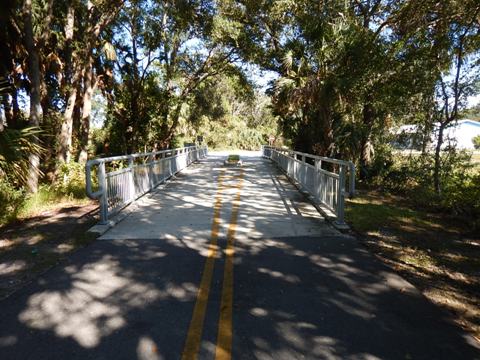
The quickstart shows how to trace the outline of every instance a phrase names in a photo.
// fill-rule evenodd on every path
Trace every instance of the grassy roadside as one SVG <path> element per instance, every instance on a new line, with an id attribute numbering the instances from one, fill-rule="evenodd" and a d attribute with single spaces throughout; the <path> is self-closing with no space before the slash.
<path id="1" fill-rule="evenodd" d="M 23 190 L 17 190 L 0 188 L 0 228 L 38 216 L 45 212 L 61 208 L 77 206 L 83 206 L 92 202 L 84 195 L 84 188 L 67 193 L 56 190 L 53 186 L 41 185 L 37 193 L 33 194 L 28 194 Z"/>
<path id="2" fill-rule="evenodd" d="M 68 196 L 50 191 L 44 188 L 40 188 L 39 192 L 27 198 L 21 208 L 17 216 L 18 220 L 24 220 L 41 214 L 48 211 L 60 208 L 64 208 L 76 206 L 82 206 L 91 203 L 91 200 L 85 197 L 81 198 L 72 196 L 73 195 Z"/>
<path id="3" fill-rule="evenodd" d="M 347 220 L 372 252 L 383 261 L 420 289 L 428 299 L 451 312 L 454 320 L 465 329 L 471 332 L 480 342 L 480 236 L 474 234 L 457 219 L 450 218 L 442 214 L 430 213 L 410 208 L 408 203 L 403 198 L 371 192 L 360 192 L 356 198 L 348 200 L 346 211 Z"/>

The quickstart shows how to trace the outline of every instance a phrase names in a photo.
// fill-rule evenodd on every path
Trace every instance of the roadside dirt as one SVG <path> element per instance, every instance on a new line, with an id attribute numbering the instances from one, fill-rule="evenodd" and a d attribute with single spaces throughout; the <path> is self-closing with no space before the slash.
<path id="1" fill-rule="evenodd" d="M 40 274 L 62 261 L 68 254 L 92 241 L 93 237 L 86 234 L 87 229 L 95 223 L 99 205 L 92 203 L 88 205 L 63 207 L 48 211 L 34 217 L 11 224 L 0 229 L 0 300 L 8 296 L 31 281 Z"/>
<path id="2" fill-rule="evenodd" d="M 480 237 L 454 219 L 444 214 L 428 212 L 424 210 L 411 210 L 413 206 L 400 197 L 388 196 L 373 192 L 363 192 L 354 200 L 350 200 L 348 212 L 352 220 L 352 224 L 356 234 L 377 257 L 417 287 L 431 301 L 450 313 L 453 320 L 464 329 L 470 332 L 480 343 Z"/>

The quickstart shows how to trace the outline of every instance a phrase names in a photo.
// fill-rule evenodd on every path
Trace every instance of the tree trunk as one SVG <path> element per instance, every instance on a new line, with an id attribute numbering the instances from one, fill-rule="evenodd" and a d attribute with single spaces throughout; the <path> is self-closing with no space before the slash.
<path id="1" fill-rule="evenodd" d="M 67 94 L 67 104 L 63 116 L 63 120 L 59 131 L 58 138 L 59 140 L 57 152 L 57 160 L 59 164 L 71 162 L 72 145 L 73 123 L 74 112 L 78 96 L 78 88 L 79 82 L 83 73 L 79 65 L 76 70 Z"/>
<path id="2" fill-rule="evenodd" d="M 90 117 L 92 105 L 92 98 L 95 85 L 95 82 L 93 78 L 93 59 L 90 58 L 88 66 L 87 66 L 84 78 L 84 87 L 83 102 L 81 124 L 81 131 L 80 138 L 81 146 L 78 161 L 81 163 L 86 163 L 88 156 L 89 139 L 90 125 Z"/>
<path id="3" fill-rule="evenodd" d="M 75 105 L 77 94 L 77 89 L 75 85 L 70 90 L 67 101 L 67 105 L 64 113 L 63 120 L 60 130 L 59 137 L 59 144 L 57 154 L 57 159 L 59 163 L 68 163 L 71 159 L 72 132 L 73 126 L 73 113 Z"/>
<path id="4" fill-rule="evenodd" d="M 39 62 L 39 57 L 35 42 L 33 31 L 32 16 L 32 0 L 25 0 L 24 5 L 24 37 L 25 45 L 28 55 L 28 73 L 31 86 L 30 95 L 30 107 L 29 126 L 39 126 L 42 121 L 41 92 L 41 80 Z M 30 154 L 29 159 L 30 166 L 27 181 L 27 185 L 28 191 L 33 193 L 37 192 L 38 188 L 39 166 L 40 160 L 38 154 Z"/>
<path id="5" fill-rule="evenodd" d="M 130 23 L 132 47 L 132 76 L 129 82 L 130 100 L 129 108 L 130 108 L 126 134 L 127 144 L 127 153 L 130 154 L 135 152 L 135 150 L 140 144 L 137 143 L 137 123 L 139 118 L 142 118 L 142 114 L 139 113 L 139 106 L 138 100 L 142 85 L 139 79 L 137 39 L 136 25 L 138 20 L 135 11 Z"/>
<path id="6" fill-rule="evenodd" d="M 436 193 L 439 194 L 441 193 L 441 182 L 440 178 L 441 162 L 441 148 L 443 144 L 443 136 L 444 130 L 447 124 L 448 123 L 440 123 L 439 131 L 435 150 L 434 165 L 434 175 L 433 173 L 434 181 L 434 188 Z"/>
<path id="7" fill-rule="evenodd" d="M 367 174 L 365 172 L 367 167 L 371 164 L 373 151 L 373 146 L 371 142 L 371 129 L 373 124 L 374 118 L 374 111 L 372 106 L 368 100 L 363 107 L 363 134 L 362 139 L 360 145 L 360 164 L 361 170 L 360 175 L 363 176 Z"/>
<path id="8" fill-rule="evenodd" d="M 78 64 L 75 68 L 72 81 L 72 50 L 71 43 L 73 39 L 74 29 L 74 7 L 72 1 L 69 5 L 67 12 L 67 19 L 64 31 L 66 41 L 65 50 L 66 58 L 64 83 L 67 88 L 66 94 L 66 107 L 63 116 L 63 120 L 57 136 L 58 140 L 57 154 L 56 158 L 59 166 L 60 164 L 71 161 L 71 153 L 73 126 L 73 114 L 77 97 L 77 89 L 79 80 L 81 77 L 81 72 L 80 67 Z"/>
<path id="9" fill-rule="evenodd" d="M 181 111 L 182 103 L 181 103 L 176 107 L 172 117 L 172 124 L 169 128 L 168 132 L 167 133 L 160 142 L 160 146 L 165 149 L 170 147 L 171 142 L 175 134 L 176 129 L 178 125 Z"/>
<path id="10" fill-rule="evenodd" d="M 432 125 L 434 121 L 433 119 L 433 115 L 431 111 L 429 111 L 428 118 L 427 122 L 425 122 L 423 127 L 421 137 L 422 135 L 421 144 L 421 151 L 423 155 L 427 154 L 428 150 L 428 148 L 432 140 L 431 136 L 432 130 L 432 128 L 431 123 Z"/>

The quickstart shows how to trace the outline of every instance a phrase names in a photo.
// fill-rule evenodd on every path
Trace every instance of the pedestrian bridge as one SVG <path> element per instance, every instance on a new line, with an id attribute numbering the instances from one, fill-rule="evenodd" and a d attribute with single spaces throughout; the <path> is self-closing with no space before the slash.
<path id="1" fill-rule="evenodd" d="M 130 215 L 105 234 L 103 238 L 116 239 L 147 238 L 165 239 L 181 239 L 197 249 L 204 240 L 208 244 L 212 237 L 223 238 L 227 237 L 229 230 L 234 238 L 253 239 L 268 236 L 297 236 L 330 235 L 341 234 L 329 224 L 305 194 L 300 192 L 278 168 L 274 163 L 267 159 L 262 158 L 260 152 L 242 152 L 242 166 L 224 165 L 228 153 L 215 153 L 205 157 L 187 167 L 170 181 L 137 200 L 134 211 L 130 211 Z"/>
<path id="2" fill-rule="evenodd" d="M 98 199 L 100 203 L 100 224 L 107 224 L 109 218 L 131 203 L 195 162 L 207 158 L 207 147 L 192 146 L 183 148 L 148 153 L 97 159 L 88 162 L 86 168 L 87 195 L 93 199 Z M 257 176 L 256 184 L 264 184 L 256 191 L 263 192 L 269 187 L 275 189 L 276 184 L 270 182 L 273 167 L 269 166 L 261 158 L 269 159 L 278 166 L 297 187 L 307 193 L 313 204 L 328 217 L 335 220 L 335 225 L 344 226 L 344 201 L 346 195 L 353 195 L 355 182 L 355 168 L 352 162 L 317 156 L 269 146 L 262 146 L 261 153 L 249 152 L 243 152 L 243 162 L 248 168 L 242 167 L 246 172 L 253 171 L 252 176 Z M 227 164 L 227 154 L 218 154 L 206 163 L 201 172 L 212 181 L 210 185 L 215 186 L 222 172 L 218 172 L 218 167 L 229 165 L 243 166 L 236 164 Z M 97 178 L 98 190 L 92 191 L 92 168 L 97 168 Z"/>

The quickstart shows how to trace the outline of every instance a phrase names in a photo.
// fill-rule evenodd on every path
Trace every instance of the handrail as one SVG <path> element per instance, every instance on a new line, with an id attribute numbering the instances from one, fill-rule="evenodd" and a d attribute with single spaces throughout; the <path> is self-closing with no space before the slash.
<path id="1" fill-rule="evenodd" d="M 262 155 L 274 161 L 288 176 L 296 181 L 318 201 L 336 214 L 336 222 L 340 225 L 344 225 L 344 201 L 345 195 L 352 197 L 355 192 L 355 166 L 353 162 L 325 157 L 315 155 L 266 145 L 262 145 Z M 338 173 L 322 169 L 322 162 L 334 164 L 338 166 Z M 348 192 L 346 190 L 346 179 L 347 175 L 349 179 Z M 313 164 L 309 164 L 305 159 L 309 158 L 313 160 Z"/>
<path id="2" fill-rule="evenodd" d="M 339 165 L 343 165 L 348 167 L 349 179 L 349 189 L 347 195 L 352 198 L 355 194 L 355 175 L 356 169 L 355 164 L 351 161 L 342 160 L 333 158 L 319 156 L 317 155 L 301 152 L 283 148 L 266 145 L 262 145 L 262 154 L 264 148 L 286 153 L 304 156 L 309 158 L 326 162 Z M 298 159 L 293 158 L 297 161 Z"/>
<path id="3" fill-rule="evenodd" d="M 138 153 L 127 155 L 113 156 L 115 157 L 99 158 L 90 160 L 86 163 L 97 164 L 108 162 L 125 160 L 139 158 L 139 157 L 154 156 L 161 154 L 174 152 L 192 148 L 197 148 L 197 146 L 187 146 L 189 147 L 177 148 L 169 150 L 163 150 L 154 152 L 142 153 Z"/>
<path id="4" fill-rule="evenodd" d="M 109 215 L 119 211 L 127 205 L 194 162 L 207 156 L 208 148 L 204 146 L 190 146 L 181 148 L 150 152 L 94 159 L 87 161 L 85 168 L 86 184 L 86 194 L 89 198 L 100 201 L 100 224 L 107 224 Z M 128 160 L 128 167 L 106 173 L 106 163 Z M 93 192 L 92 169 L 96 165 L 99 190 Z M 146 161 L 140 164 L 135 164 L 135 160 L 144 157 Z"/>

